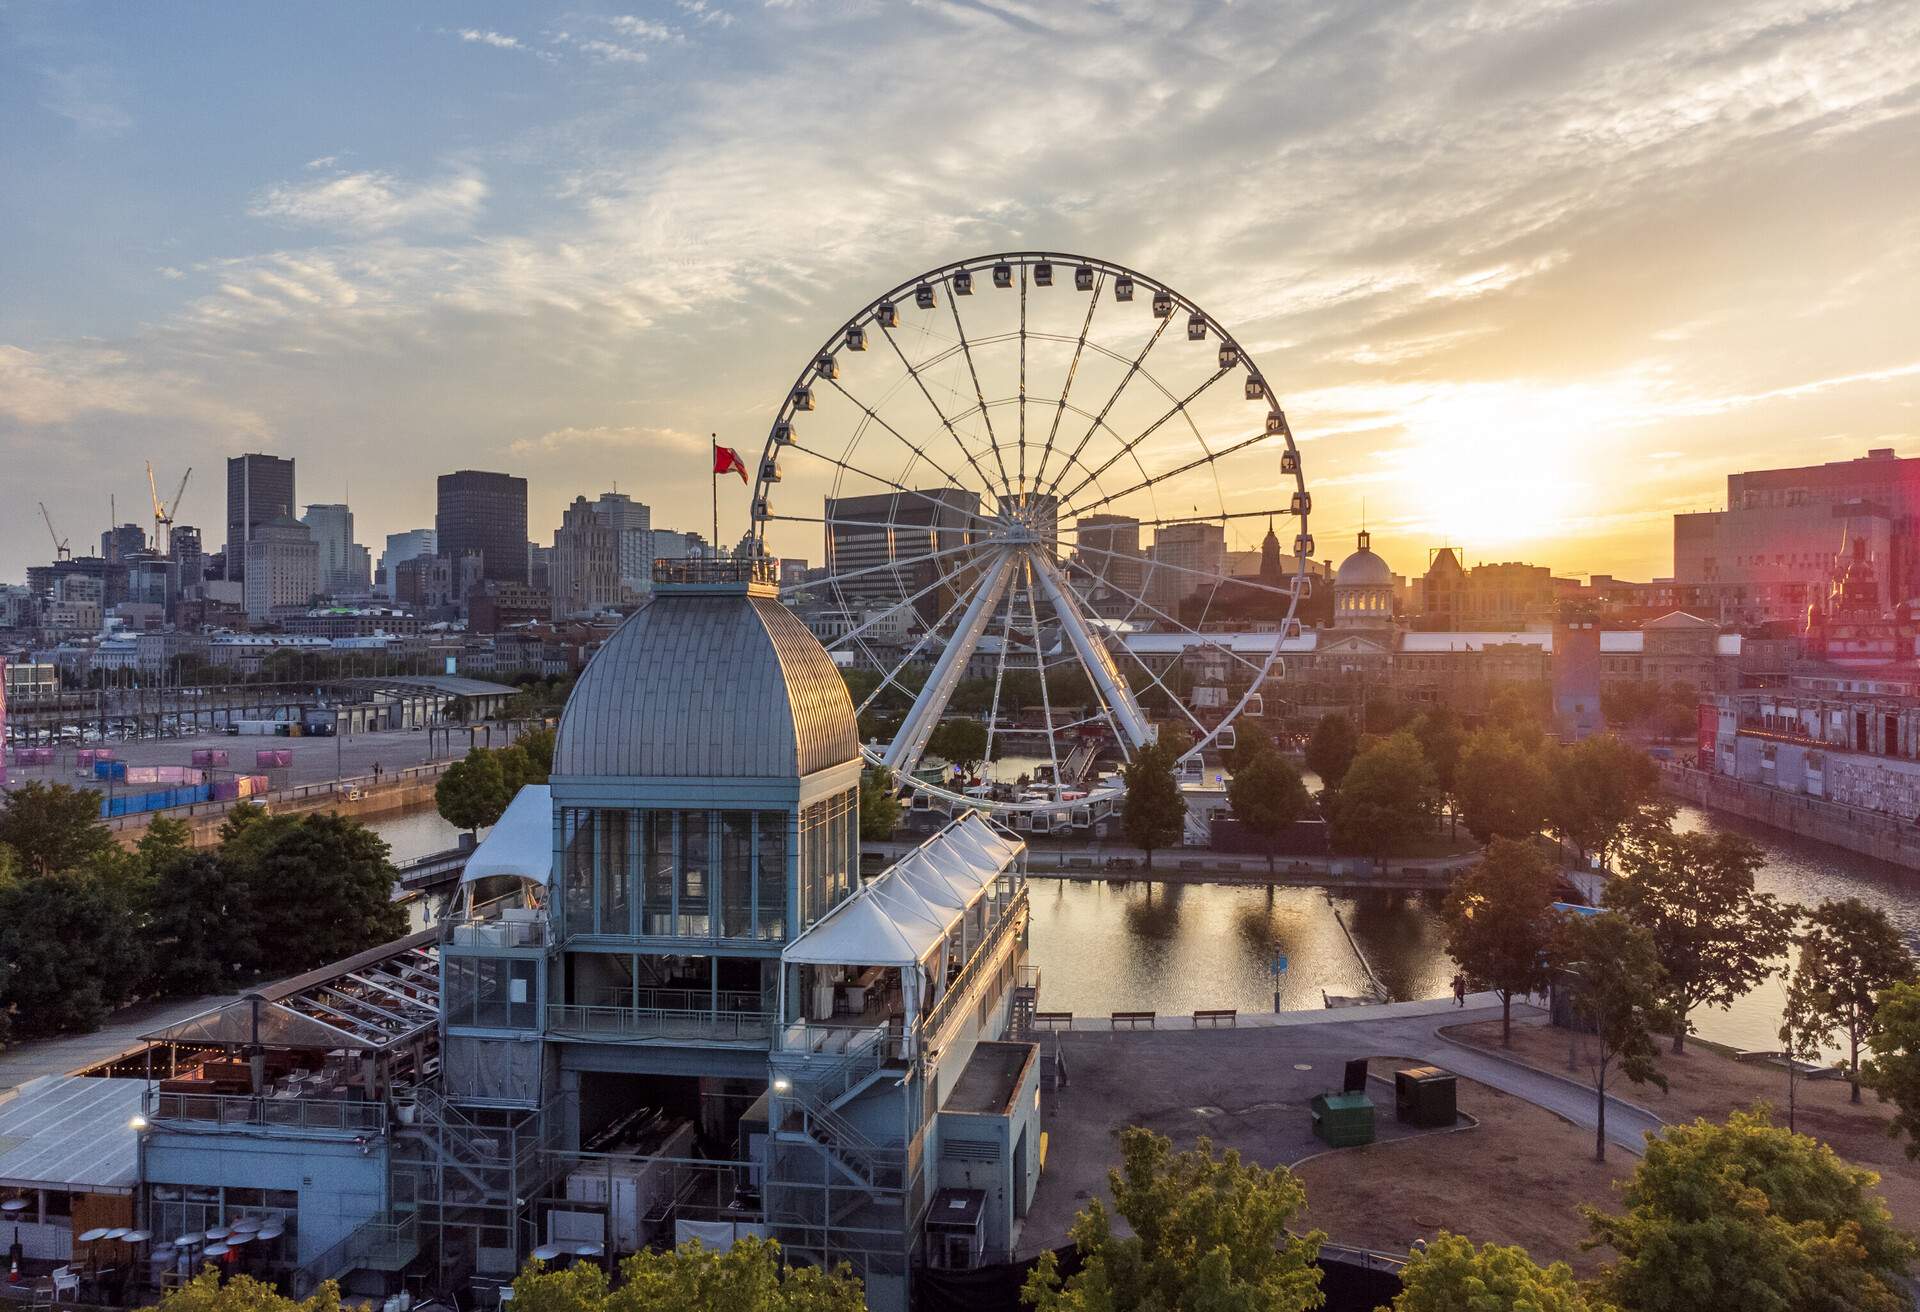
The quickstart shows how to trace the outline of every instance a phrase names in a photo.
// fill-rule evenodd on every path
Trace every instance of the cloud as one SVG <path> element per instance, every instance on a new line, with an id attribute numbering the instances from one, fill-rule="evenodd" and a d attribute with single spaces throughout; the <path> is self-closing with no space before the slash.
<path id="1" fill-rule="evenodd" d="M 269 426 L 259 417 L 216 396 L 191 374 L 151 368 L 129 353 L 98 343 L 71 343 L 54 350 L 37 352 L 0 343 L 0 418 L 31 427 L 60 426 L 92 415 L 178 416 L 240 432 L 261 433 Z"/>
<path id="2" fill-rule="evenodd" d="M 734 14 L 707 0 L 676 0 L 676 7 L 699 24 L 730 28 L 734 21 Z"/>
<path id="3" fill-rule="evenodd" d="M 407 184 L 389 172 L 367 171 L 337 174 L 311 183 L 277 183 L 258 193 L 247 212 L 254 217 L 358 233 L 377 233 L 404 226 L 443 230 L 467 228 L 477 218 L 489 193 L 486 181 L 475 171 L 459 171 L 430 182 Z"/>
<path id="4" fill-rule="evenodd" d="M 589 55 L 606 62 L 638 64 L 647 62 L 649 57 L 646 51 L 595 38 L 577 40 L 576 48 Z"/>
<path id="5" fill-rule="evenodd" d="M 668 26 L 631 15 L 615 15 L 606 20 L 615 31 L 632 38 L 656 42 L 667 42 L 679 39 L 678 34 Z"/>
<path id="6" fill-rule="evenodd" d="M 117 75 L 105 65 L 81 65 L 44 71 L 45 92 L 41 103 L 46 108 L 72 122 L 83 134 L 98 137 L 118 136 L 132 128 L 135 120 L 125 106 Z"/>
<path id="7" fill-rule="evenodd" d="M 488 45 L 498 49 L 521 50 L 529 49 L 519 39 L 493 30 L 460 29 L 457 34 L 463 41 Z"/>
<path id="8" fill-rule="evenodd" d="M 586 452 L 624 450 L 637 454 L 666 450 L 681 452 L 699 452 L 705 449 L 705 440 L 694 434 L 668 428 L 641 426 L 602 425 L 586 427 L 572 426 L 548 431 L 536 437 L 515 439 L 508 449 L 517 456 L 550 455 L 562 452 Z"/>

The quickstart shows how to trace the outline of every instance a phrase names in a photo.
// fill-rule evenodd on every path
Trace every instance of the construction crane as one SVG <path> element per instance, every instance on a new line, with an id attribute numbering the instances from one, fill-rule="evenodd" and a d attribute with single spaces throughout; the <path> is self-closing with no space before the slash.
<path id="1" fill-rule="evenodd" d="M 163 503 L 158 495 L 152 463 L 148 461 L 146 465 L 154 518 L 154 537 L 153 550 L 163 556 L 170 555 L 170 530 L 192 471 L 190 466 L 183 476 L 170 502 Z"/>
<path id="2" fill-rule="evenodd" d="M 56 549 L 56 561 L 71 560 L 71 553 L 68 540 L 60 538 L 55 529 L 51 519 L 50 514 L 42 501 L 38 505 Z"/>

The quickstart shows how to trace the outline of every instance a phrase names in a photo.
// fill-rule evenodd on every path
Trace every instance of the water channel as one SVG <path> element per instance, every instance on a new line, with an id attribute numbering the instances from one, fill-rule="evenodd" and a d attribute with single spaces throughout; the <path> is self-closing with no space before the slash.
<path id="1" fill-rule="evenodd" d="M 1282 1009 L 1318 1008 L 1325 994 L 1362 995 L 1369 991 L 1356 946 L 1395 1000 L 1444 996 L 1455 968 L 1446 954 L 1440 894 L 1254 888 L 1224 885 L 1038 878 L 1032 881 L 1032 957 L 1043 973 L 1041 1008 L 1099 1016 L 1115 1010 L 1151 1010 L 1171 1015 L 1218 1007 L 1268 1011 L 1274 1004 L 1276 953 L 1287 959 L 1278 980 Z M 1886 910 L 1916 949 L 1920 949 L 1920 874 L 1695 807 L 1681 807 L 1677 823 L 1681 829 L 1736 829 L 1761 844 L 1767 858 L 1757 880 L 1762 890 L 1804 904 L 1851 896 Z M 1776 1047 L 1782 987 L 1775 978 L 1729 1010 L 1696 1012 L 1695 1024 L 1705 1037 L 1745 1049 Z M 371 826 L 391 843 L 397 861 L 453 847 L 459 833 L 430 809 L 375 820 Z"/>

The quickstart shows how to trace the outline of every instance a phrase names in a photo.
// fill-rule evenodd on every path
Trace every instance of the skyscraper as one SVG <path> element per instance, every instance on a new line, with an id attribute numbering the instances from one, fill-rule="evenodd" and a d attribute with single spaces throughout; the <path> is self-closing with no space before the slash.
<path id="1" fill-rule="evenodd" d="M 252 527 L 252 536 L 247 540 L 244 600 L 249 619 L 268 620 L 276 608 L 306 606 L 320 589 L 318 554 L 311 529 L 288 515 L 281 515 Z"/>
<path id="2" fill-rule="evenodd" d="M 481 579 L 527 583 L 528 579 L 527 486 L 526 479 L 498 472 L 463 470 L 438 476 L 436 525 L 439 553 L 453 559 L 473 554 L 481 557 Z"/>
<path id="3" fill-rule="evenodd" d="M 624 494 L 611 492 L 601 494 L 594 506 L 595 512 L 615 535 L 620 583 L 626 591 L 638 595 L 650 592 L 652 579 L 651 564 L 653 553 L 651 538 L 650 508 Z"/>
<path id="4" fill-rule="evenodd" d="M 972 541 L 981 503 L 977 494 L 956 488 L 937 488 L 826 499 L 827 566 L 838 582 L 827 591 L 846 601 L 881 602 L 917 596 L 916 609 L 923 619 L 931 621 L 947 608 L 956 567 L 965 564 L 959 549 Z"/>
<path id="5" fill-rule="evenodd" d="M 173 525 L 169 532 L 168 553 L 173 563 L 175 573 L 174 588 L 176 595 L 199 596 L 205 567 L 200 532 L 197 527 L 186 525 Z"/>
<path id="6" fill-rule="evenodd" d="M 227 522 L 226 559 L 229 580 L 244 579 L 246 544 L 257 527 L 283 515 L 292 518 L 295 505 L 295 460 L 266 454 L 248 453 L 228 459 Z"/>
<path id="7" fill-rule="evenodd" d="M 301 521 L 311 529 L 318 552 L 318 569 L 322 591 L 338 594 L 356 594 L 365 592 L 369 586 L 367 552 L 354 541 L 354 522 L 352 512 L 346 504 L 311 504 Z"/>
<path id="8" fill-rule="evenodd" d="M 101 535 L 101 557 L 110 563 L 118 563 L 146 549 L 146 534 L 139 524 L 127 523 L 112 528 Z"/>
<path id="9" fill-rule="evenodd" d="M 617 535 L 597 507 L 578 496 L 564 515 L 562 526 L 555 533 L 550 568 L 552 608 L 554 618 L 591 613 L 613 605 L 620 600 Z"/>
<path id="10" fill-rule="evenodd" d="M 437 554 L 438 542 L 436 530 L 423 528 L 387 535 L 379 566 L 384 592 L 390 599 L 397 598 L 397 577 L 399 565 L 411 559 Z"/>

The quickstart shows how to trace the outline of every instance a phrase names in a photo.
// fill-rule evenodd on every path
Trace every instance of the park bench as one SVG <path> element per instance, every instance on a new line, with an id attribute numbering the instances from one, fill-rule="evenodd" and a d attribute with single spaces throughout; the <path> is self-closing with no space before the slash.
<path id="1" fill-rule="evenodd" d="M 1033 1015 L 1034 1026 L 1038 1029 L 1052 1030 L 1071 1029 L 1074 1014 L 1070 1011 L 1038 1011 Z"/>
<path id="2" fill-rule="evenodd" d="M 1193 1021 L 1195 1028 L 1208 1027 L 1212 1028 L 1225 1027 L 1237 1027 L 1237 1009 L 1200 1009 L 1193 1012 Z"/>
<path id="3" fill-rule="evenodd" d="M 1143 1027 L 1150 1029 L 1155 1028 L 1156 1011 L 1116 1011 L 1111 1014 L 1111 1025 L 1114 1030 L 1123 1028 L 1136 1029 Z"/>

